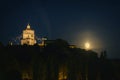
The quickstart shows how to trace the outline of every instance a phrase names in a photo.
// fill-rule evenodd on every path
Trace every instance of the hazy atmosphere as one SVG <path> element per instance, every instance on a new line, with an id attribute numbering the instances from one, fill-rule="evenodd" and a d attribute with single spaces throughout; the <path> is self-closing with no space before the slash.
<path id="1" fill-rule="evenodd" d="M 69 42 L 70 44 L 77 45 L 77 47 L 84 48 L 84 44 L 85 42 L 89 42 L 91 46 L 91 49 L 100 52 L 98 51 L 106 50 L 109 58 L 120 58 L 120 4 L 119 0 L 103 0 L 98 1 L 90 0 L 63 0 L 1 0 L 0 3 L 0 41 L 5 44 L 6 44 L 11 40 L 16 38 L 16 37 L 21 35 L 23 29 L 25 29 L 28 23 L 32 26 L 30 27 L 35 30 L 36 35 L 39 37 L 48 37 L 48 39 L 54 39 L 61 38 Z"/>

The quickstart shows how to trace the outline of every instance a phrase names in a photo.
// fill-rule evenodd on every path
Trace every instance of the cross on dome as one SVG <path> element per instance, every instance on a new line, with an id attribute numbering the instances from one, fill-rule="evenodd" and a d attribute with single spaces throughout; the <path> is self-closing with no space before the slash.
<path id="1" fill-rule="evenodd" d="M 28 24 L 27 27 L 27 29 L 30 29 L 30 24 Z"/>

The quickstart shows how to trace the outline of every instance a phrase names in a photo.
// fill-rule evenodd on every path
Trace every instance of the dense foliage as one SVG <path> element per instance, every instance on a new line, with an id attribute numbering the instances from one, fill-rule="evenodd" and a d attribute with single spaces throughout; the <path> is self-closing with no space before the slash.
<path id="1" fill-rule="evenodd" d="M 64 77 L 66 76 L 68 77 L 63 80 L 118 80 L 120 79 L 119 74 L 120 76 L 120 65 L 118 64 L 114 64 L 114 61 L 111 61 L 106 58 L 106 53 L 105 51 L 101 53 L 101 57 L 99 58 L 95 52 L 90 50 L 87 51 L 83 49 L 77 48 L 70 48 L 68 43 L 66 41 L 59 39 L 57 39 L 43 47 L 38 46 L 37 44 L 33 46 L 23 45 L 12 45 L 2 46 L 4 45 L 0 44 L 0 80 L 21 80 L 23 71 L 26 70 L 30 71 L 33 80 L 58 80 L 60 76 L 60 72 L 62 72 L 62 76 Z"/>

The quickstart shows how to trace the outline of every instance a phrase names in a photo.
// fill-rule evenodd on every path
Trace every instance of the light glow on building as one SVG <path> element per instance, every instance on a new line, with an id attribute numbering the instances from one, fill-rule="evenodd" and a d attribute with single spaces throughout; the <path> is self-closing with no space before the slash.
<path id="1" fill-rule="evenodd" d="M 21 45 L 27 44 L 28 45 L 32 45 L 36 44 L 35 34 L 34 30 L 31 29 L 29 24 L 28 24 L 26 29 L 24 30 L 23 30 L 21 42 Z"/>

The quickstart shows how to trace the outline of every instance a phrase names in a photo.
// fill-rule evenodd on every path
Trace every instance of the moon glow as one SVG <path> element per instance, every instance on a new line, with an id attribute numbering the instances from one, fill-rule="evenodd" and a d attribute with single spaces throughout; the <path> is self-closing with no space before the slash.
<path id="1" fill-rule="evenodd" d="M 91 43 L 87 42 L 85 44 L 85 49 L 88 49 L 86 50 L 90 49 L 90 44 Z"/>

